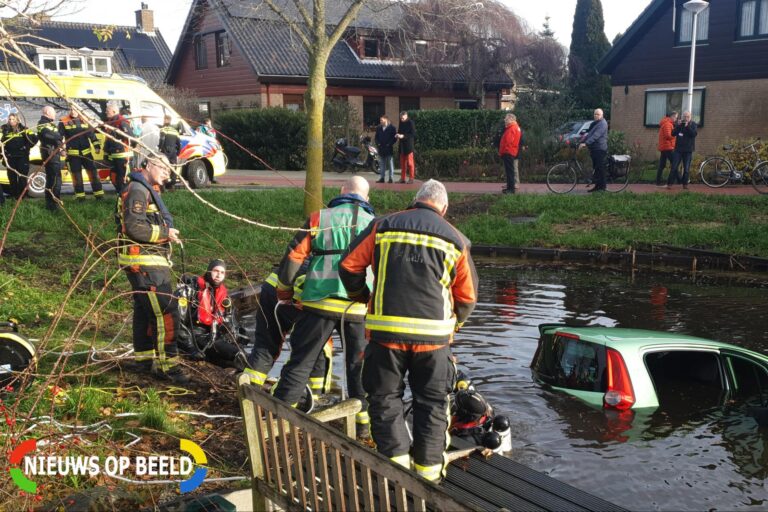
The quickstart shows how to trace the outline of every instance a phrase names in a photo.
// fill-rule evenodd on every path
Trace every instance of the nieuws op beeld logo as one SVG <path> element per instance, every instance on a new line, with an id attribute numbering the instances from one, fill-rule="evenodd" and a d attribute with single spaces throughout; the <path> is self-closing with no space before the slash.
<path id="1" fill-rule="evenodd" d="M 191 440 L 181 438 L 179 449 L 192 456 L 141 456 L 108 456 L 103 461 L 97 456 L 73 456 L 35 455 L 38 441 L 31 438 L 18 445 L 12 452 L 10 458 L 10 475 L 14 483 L 23 491 L 33 493 L 37 492 L 37 484 L 32 478 L 36 476 L 65 476 L 69 475 L 90 476 L 104 475 L 122 477 L 126 474 L 141 476 L 161 477 L 165 479 L 190 475 L 187 479 L 179 481 L 180 493 L 191 492 L 201 485 L 207 474 L 207 468 L 201 466 L 207 463 L 207 458 L 201 447 Z"/>

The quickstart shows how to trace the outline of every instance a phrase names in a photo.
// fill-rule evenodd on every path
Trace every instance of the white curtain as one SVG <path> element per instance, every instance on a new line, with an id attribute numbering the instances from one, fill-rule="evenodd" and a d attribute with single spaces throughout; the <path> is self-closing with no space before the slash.
<path id="1" fill-rule="evenodd" d="M 692 113 L 692 119 L 699 125 L 701 121 L 702 111 L 702 90 L 694 90 L 693 94 Z M 687 110 L 688 106 L 688 94 L 686 90 L 683 94 L 683 100 L 682 105 L 681 112 Z"/>
<path id="2" fill-rule="evenodd" d="M 645 125 L 657 125 L 662 118 L 666 115 L 667 101 L 667 92 L 646 92 L 646 114 Z"/>
<path id="3" fill-rule="evenodd" d="M 759 25 L 759 32 L 762 36 L 768 34 L 768 0 L 761 0 L 760 12 Z"/>
<path id="4" fill-rule="evenodd" d="M 744 2 L 743 1 L 741 9 L 741 24 L 739 33 L 741 37 L 748 37 L 753 35 L 757 2 L 756 0 Z M 768 3 L 767 1 L 762 3 Z"/>
<path id="5" fill-rule="evenodd" d="M 692 41 L 692 28 L 693 15 L 690 11 L 683 9 L 681 13 L 680 32 L 679 41 L 683 43 Z M 708 39 L 709 11 L 709 7 L 697 15 L 697 41 L 703 41 Z"/>

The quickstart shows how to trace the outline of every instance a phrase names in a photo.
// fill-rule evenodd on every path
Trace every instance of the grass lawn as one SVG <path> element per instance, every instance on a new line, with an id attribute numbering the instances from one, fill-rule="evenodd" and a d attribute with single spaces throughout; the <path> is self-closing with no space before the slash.
<path id="1" fill-rule="evenodd" d="M 178 453 L 178 437 L 198 441 L 209 456 L 212 477 L 247 473 L 240 424 L 186 416 L 172 411 L 188 409 L 212 413 L 239 414 L 233 385 L 228 387 L 211 367 L 195 367 L 199 378 L 190 391 L 173 390 L 117 371 L 109 359 L 129 345 L 131 301 L 127 281 L 117 267 L 114 246 L 113 198 L 79 204 L 65 196 L 66 211 L 53 216 L 44 209 L 42 200 L 24 201 L 9 226 L 13 202 L 0 209 L 0 226 L 8 229 L 0 263 L 0 321 L 13 316 L 22 323 L 24 333 L 39 340 L 38 377 L 21 393 L 14 391 L 1 394 L 6 420 L 0 427 L 6 452 L 17 442 L 30 437 L 59 439 L 62 443 L 55 455 L 90 453 L 105 456 L 126 452 L 125 444 L 141 437 L 130 449 L 152 454 Z M 623 193 L 592 196 L 520 195 L 452 195 L 449 217 L 475 244 L 509 246 L 622 249 L 657 244 L 700 248 L 742 255 L 768 256 L 768 198 L 759 196 L 668 195 Z M 221 256 L 228 261 L 230 289 L 248 282 L 258 283 L 281 257 L 294 229 L 303 225 L 302 192 L 290 189 L 202 193 L 203 197 L 223 210 L 252 220 L 289 229 L 273 230 L 256 227 L 213 211 L 185 191 L 164 196 L 184 240 L 184 254 L 177 249 L 174 254 L 175 270 L 202 273 L 210 259 Z M 70 477 L 39 479 L 44 485 L 37 498 L 21 495 L 12 482 L 1 483 L 0 509 L 26 509 L 37 502 L 65 496 L 83 488 L 118 484 L 112 479 Z M 110 428 L 83 432 L 78 441 L 60 436 L 72 432 L 39 423 L 34 431 L 23 433 L 32 423 L 26 419 L 48 414 L 67 424 L 89 425 L 106 418 Z M 174 493 L 172 487 L 120 485 L 114 495 L 133 503 L 146 503 Z M 370 198 L 379 215 L 404 208 L 413 198 L 412 193 L 377 192 Z M 515 223 L 517 217 L 533 218 L 533 222 Z M 326 203 L 336 192 L 325 190 Z M 92 348 L 104 350 L 95 355 L 87 353 Z"/>

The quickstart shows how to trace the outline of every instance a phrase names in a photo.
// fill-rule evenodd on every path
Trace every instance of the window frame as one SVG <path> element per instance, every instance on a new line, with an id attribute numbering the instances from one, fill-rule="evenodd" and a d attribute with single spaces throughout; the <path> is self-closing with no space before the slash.
<path id="1" fill-rule="evenodd" d="M 386 100 L 385 96 L 363 96 L 363 109 L 362 116 L 363 126 L 367 128 L 377 127 L 380 123 L 380 117 L 386 114 Z M 377 107 L 376 112 L 372 113 L 370 112 L 366 112 L 366 105 L 376 105 L 381 107 Z M 373 116 L 370 120 L 374 123 L 368 123 L 365 117 L 371 117 L 370 114 L 376 114 L 374 120 Z"/>
<path id="2" fill-rule="evenodd" d="M 195 65 L 195 69 L 198 70 L 208 69 L 207 54 L 207 45 L 203 34 L 196 34 L 193 39 L 193 44 Z"/>
<path id="3" fill-rule="evenodd" d="M 215 34 L 216 60 L 216 65 L 218 68 L 230 66 L 231 65 L 232 49 L 232 43 L 230 38 L 226 31 L 217 31 Z"/>
<path id="4" fill-rule="evenodd" d="M 675 47 L 687 47 L 691 46 L 692 40 L 681 40 L 682 28 L 682 23 L 683 17 L 686 13 L 692 16 L 694 15 L 680 4 L 677 9 L 677 18 L 675 21 Z M 709 13 L 711 9 L 711 4 L 705 11 L 707 14 L 707 39 L 701 39 L 701 31 L 697 30 L 697 46 L 705 45 L 709 43 Z M 699 19 L 701 19 L 701 14 L 699 14 Z"/>
<path id="5" fill-rule="evenodd" d="M 674 93 L 679 92 L 683 94 L 683 102 L 688 88 L 653 88 L 644 90 L 644 100 L 643 123 L 644 127 L 649 128 L 659 128 L 659 123 L 657 121 L 651 124 L 647 123 L 648 111 L 648 97 L 649 93 Z M 705 123 L 706 93 L 707 88 L 704 86 L 694 87 L 694 98 L 697 91 L 701 91 L 701 103 L 699 111 L 699 121 L 694 120 L 698 128 L 704 127 Z M 683 108 L 678 112 L 682 115 Z"/>
<path id="6" fill-rule="evenodd" d="M 366 59 L 381 59 L 381 42 L 378 38 L 372 37 L 361 37 L 361 58 Z M 375 55 L 367 55 L 367 44 L 374 43 L 375 45 Z"/>
<path id="7" fill-rule="evenodd" d="M 734 359 L 748 363 L 762 370 L 764 375 L 768 378 L 768 366 L 765 362 L 757 360 L 749 355 L 730 349 L 725 349 L 720 351 L 724 366 L 726 370 L 728 387 L 732 398 L 739 393 L 742 387 L 740 382 L 736 378 L 736 372 L 733 363 Z M 768 387 L 763 394 L 761 392 L 760 401 L 762 403 L 764 394 L 768 397 Z"/>
<path id="8" fill-rule="evenodd" d="M 740 0 L 738 4 L 738 9 L 736 30 L 735 37 L 735 41 L 746 41 L 763 40 L 768 39 L 768 26 L 765 33 L 760 33 L 759 31 L 761 8 L 763 1 L 761 0 Z M 752 1 L 756 2 L 755 11 L 755 17 L 752 29 L 753 29 L 752 35 L 746 36 L 741 36 L 741 29 L 744 10 L 744 5 Z M 768 3 L 765 8 L 768 9 Z"/>

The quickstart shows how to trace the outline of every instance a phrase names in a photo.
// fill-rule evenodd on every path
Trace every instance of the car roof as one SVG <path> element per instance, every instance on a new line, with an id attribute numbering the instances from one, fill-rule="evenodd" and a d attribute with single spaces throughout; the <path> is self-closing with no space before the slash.
<path id="1" fill-rule="evenodd" d="M 583 340 L 601 344 L 610 347 L 620 347 L 627 348 L 631 345 L 639 347 L 645 347 L 655 345 L 693 344 L 700 346 L 722 349 L 732 349 L 742 352 L 749 352 L 766 359 L 766 356 L 731 344 L 678 333 L 624 328 L 600 327 L 572 327 L 564 325 L 555 325 L 541 326 L 546 329 L 554 329 L 559 333 L 567 333 L 575 335 Z"/>

